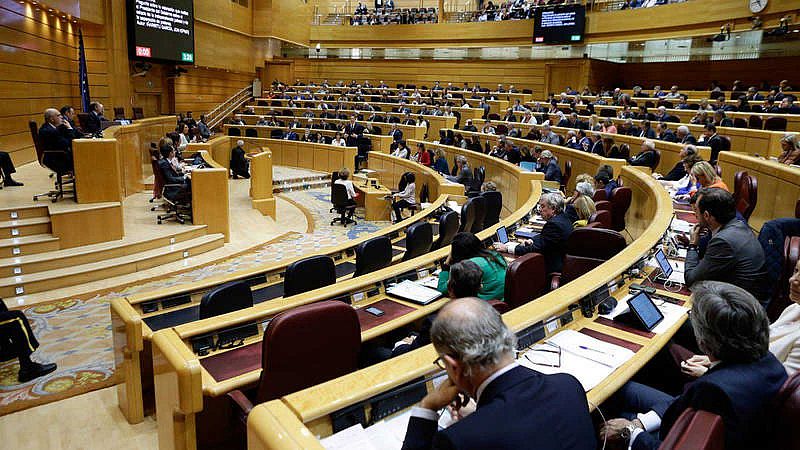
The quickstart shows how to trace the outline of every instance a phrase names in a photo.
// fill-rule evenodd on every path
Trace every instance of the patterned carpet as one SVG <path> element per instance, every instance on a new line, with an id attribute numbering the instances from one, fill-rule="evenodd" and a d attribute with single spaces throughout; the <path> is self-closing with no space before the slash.
<path id="1" fill-rule="evenodd" d="M 78 298 L 42 304 L 23 309 L 40 343 L 40 347 L 33 355 L 33 360 L 56 362 L 59 369 L 47 376 L 22 384 L 17 383 L 18 364 L 16 360 L 0 363 L 0 416 L 16 411 L 69 397 L 115 384 L 109 303 L 112 298 L 203 280 L 208 277 L 262 265 L 318 251 L 341 243 L 343 239 L 355 239 L 388 226 L 391 222 L 368 222 L 361 219 L 355 227 L 330 226 L 330 189 L 326 188 L 287 192 L 280 196 L 303 207 L 314 220 L 313 231 L 309 233 L 290 233 L 250 252 L 193 270 L 121 289 L 86 299 Z"/>

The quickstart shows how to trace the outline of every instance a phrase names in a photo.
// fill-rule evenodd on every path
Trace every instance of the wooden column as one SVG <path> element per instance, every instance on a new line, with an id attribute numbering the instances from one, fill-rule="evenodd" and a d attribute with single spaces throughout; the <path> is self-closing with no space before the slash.
<path id="1" fill-rule="evenodd" d="M 251 157 L 250 172 L 251 176 L 250 181 L 251 185 L 250 192 L 253 207 L 263 214 L 276 219 L 276 201 L 273 195 L 273 179 L 272 172 L 273 164 L 271 151 L 265 148 L 260 152 Z"/>
<path id="2" fill-rule="evenodd" d="M 444 12 L 445 14 L 444 7 L 444 0 L 438 0 L 438 7 L 437 14 L 438 18 L 437 19 L 438 23 L 444 23 Z"/>

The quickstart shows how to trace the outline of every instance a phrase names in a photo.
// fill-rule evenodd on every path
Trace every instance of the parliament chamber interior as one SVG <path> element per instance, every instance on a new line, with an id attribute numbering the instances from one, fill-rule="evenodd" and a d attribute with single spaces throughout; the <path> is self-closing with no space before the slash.
<path id="1" fill-rule="evenodd" d="M 12 449 L 547 449 L 800 450 L 800 89 L 800 0 L 374 0 L 0 0 L 0 283 L 0 447 Z"/>

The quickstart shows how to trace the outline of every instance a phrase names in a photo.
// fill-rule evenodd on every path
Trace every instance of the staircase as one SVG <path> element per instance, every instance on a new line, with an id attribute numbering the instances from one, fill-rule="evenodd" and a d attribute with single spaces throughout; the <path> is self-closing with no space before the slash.
<path id="1" fill-rule="evenodd" d="M 207 113 L 205 114 L 208 127 L 213 130 L 219 126 L 239 108 L 252 99 L 252 84 L 243 88 L 216 107 Z"/>
<path id="2" fill-rule="evenodd" d="M 206 226 L 178 227 L 169 234 L 145 240 L 121 240 L 64 249 L 60 248 L 59 238 L 52 235 L 49 214 L 46 206 L 25 207 L 0 209 L 0 290 L 0 298 L 8 298 L 58 289 L 131 273 L 191 257 L 224 246 L 223 234 L 206 234 Z"/>

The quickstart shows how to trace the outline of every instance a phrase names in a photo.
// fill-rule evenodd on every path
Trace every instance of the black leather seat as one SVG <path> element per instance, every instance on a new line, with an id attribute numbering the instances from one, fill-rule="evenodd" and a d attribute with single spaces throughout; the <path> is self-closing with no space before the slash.
<path id="1" fill-rule="evenodd" d="M 459 216 L 457 212 L 453 211 L 448 211 L 439 216 L 439 234 L 437 239 L 432 245 L 431 250 L 436 250 L 445 246 L 450 245 L 454 236 L 459 232 Z"/>
<path id="2" fill-rule="evenodd" d="M 468 199 L 461 208 L 460 223 L 459 232 L 467 231 L 471 231 L 475 220 L 476 211 L 477 207 L 474 201 L 478 197 L 474 197 Z"/>
<path id="3" fill-rule="evenodd" d="M 234 281 L 215 288 L 203 295 L 199 308 L 199 319 L 204 319 L 251 307 L 253 306 L 253 296 L 251 288 L 246 282 L 240 281 Z M 247 324 L 229 330 L 218 332 L 218 338 L 219 342 L 229 341 L 243 338 L 249 336 L 258 335 L 258 329 L 256 324 Z"/>
<path id="4" fill-rule="evenodd" d="M 347 217 L 348 213 L 355 208 L 355 205 L 349 203 L 346 187 L 342 184 L 332 183 L 331 187 L 332 189 L 332 193 L 331 200 L 333 204 L 333 209 L 341 216 L 334 218 L 331 222 L 332 225 L 338 222 L 345 226 L 351 223 L 354 224 L 357 222 Z"/>
<path id="5" fill-rule="evenodd" d="M 323 287 L 335 284 L 336 280 L 336 273 L 334 261 L 330 256 L 322 255 L 315 255 L 292 263 L 286 269 L 284 281 L 284 298 Z"/>
<path id="6" fill-rule="evenodd" d="M 231 136 L 241 136 L 241 130 L 238 128 L 234 128 L 232 127 L 228 129 L 228 135 Z"/>
<path id="7" fill-rule="evenodd" d="M 483 222 L 483 229 L 487 228 L 499 222 L 501 210 L 502 210 L 502 193 L 498 191 L 486 191 L 480 195 L 486 199 L 486 211 Z"/>
<path id="8" fill-rule="evenodd" d="M 379 270 L 391 264 L 392 258 L 392 246 L 391 241 L 388 236 L 378 236 L 363 242 L 357 246 L 355 250 L 356 258 L 356 270 L 353 276 L 355 277 Z"/>
<path id="9" fill-rule="evenodd" d="M 484 226 L 484 221 L 486 214 L 487 209 L 487 205 L 486 198 L 482 196 L 479 196 L 471 199 L 475 205 L 475 215 L 474 220 L 472 226 L 470 230 L 473 234 L 477 233 L 483 230 Z"/>
<path id="10" fill-rule="evenodd" d="M 257 130 L 253 128 L 246 128 L 245 131 L 245 136 L 248 137 L 258 137 Z"/>
<path id="11" fill-rule="evenodd" d="M 405 261 L 415 258 L 429 252 L 431 248 L 433 240 L 433 229 L 430 223 L 426 222 L 420 222 L 412 225 L 406 229 L 406 250 L 403 256 L 402 260 Z"/>

